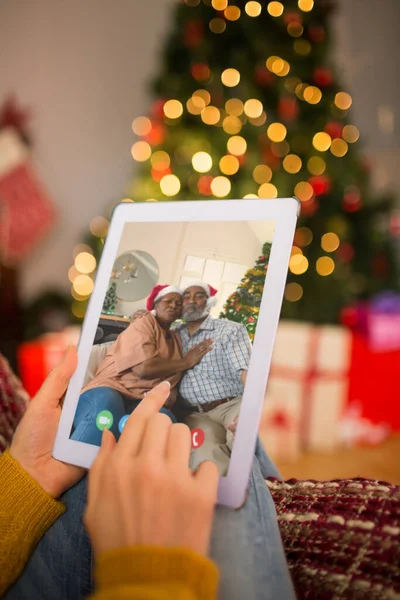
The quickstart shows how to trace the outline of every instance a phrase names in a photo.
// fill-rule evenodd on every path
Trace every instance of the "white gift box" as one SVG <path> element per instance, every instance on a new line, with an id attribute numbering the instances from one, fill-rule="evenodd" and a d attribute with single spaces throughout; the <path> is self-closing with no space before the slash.
<path id="1" fill-rule="evenodd" d="M 289 434 L 281 426 L 278 436 L 275 420 L 270 418 L 275 412 L 281 410 L 287 413 L 291 432 L 290 451 L 286 454 L 294 459 L 301 450 L 333 452 L 340 442 L 340 421 L 346 406 L 351 349 L 351 334 L 347 329 L 337 326 L 318 326 L 310 324 L 287 321 L 282 321 L 278 328 L 271 369 L 260 429 L 260 433 L 268 449 L 268 437 L 271 437 L 270 445 L 276 445 L 270 452 L 278 456 L 282 454 L 280 446 L 284 437 L 289 438 Z"/>

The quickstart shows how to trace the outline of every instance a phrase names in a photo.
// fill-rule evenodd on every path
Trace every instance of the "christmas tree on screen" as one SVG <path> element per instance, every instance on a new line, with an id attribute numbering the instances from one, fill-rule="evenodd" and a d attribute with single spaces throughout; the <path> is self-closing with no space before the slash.
<path id="1" fill-rule="evenodd" d="M 263 245 L 262 254 L 257 260 L 253 268 L 247 271 L 238 288 L 228 299 L 219 318 L 226 318 L 243 324 L 247 329 L 251 340 L 253 341 L 256 329 L 265 279 L 268 267 L 270 253 L 272 244 L 267 242 Z"/>
<path id="2" fill-rule="evenodd" d="M 154 100 L 147 115 L 135 118 L 132 127 L 137 138 L 132 147 L 132 156 L 139 164 L 124 201 L 153 201 L 243 198 L 270 198 L 296 196 L 301 200 L 302 210 L 294 242 L 283 308 L 283 317 L 322 322 L 338 322 L 343 309 L 359 299 L 369 297 L 382 290 L 396 288 L 398 279 L 391 236 L 394 216 L 390 199 L 378 197 L 371 187 L 369 169 L 358 140 L 360 134 L 352 119 L 352 99 L 337 75 L 329 23 L 334 5 L 331 0 L 287 0 L 267 2 L 232 0 L 185 0 L 176 5 L 172 32 L 166 41 L 160 73 L 154 83 Z"/>

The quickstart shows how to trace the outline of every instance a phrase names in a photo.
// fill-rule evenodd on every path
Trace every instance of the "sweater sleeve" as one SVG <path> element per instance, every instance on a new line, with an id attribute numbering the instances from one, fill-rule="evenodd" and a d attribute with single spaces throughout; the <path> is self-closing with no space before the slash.
<path id="1" fill-rule="evenodd" d="M 136 546 L 108 551 L 100 555 L 96 567 L 96 592 L 90 600 L 171 600 L 213 600 L 217 597 L 218 575 L 218 569 L 212 561 L 188 549 L 182 548 L 165 548 L 149 546 Z"/>
<path id="2" fill-rule="evenodd" d="M 65 510 L 65 506 L 59 501 L 52 499 L 20 466 L 7 451 L 0 458 L 0 598 L 11 584 L 17 579 L 24 567 L 33 549 L 45 532 Z"/>

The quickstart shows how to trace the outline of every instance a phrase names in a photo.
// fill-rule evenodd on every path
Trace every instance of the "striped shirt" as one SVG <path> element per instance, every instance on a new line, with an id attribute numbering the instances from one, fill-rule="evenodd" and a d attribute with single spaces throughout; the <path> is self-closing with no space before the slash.
<path id="1" fill-rule="evenodd" d="M 241 324 L 224 319 L 216 319 L 209 316 L 191 337 L 186 325 L 181 325 L 177 331 L 181 338 L 184 355 L 193 347 L 206 339 L 213 339 L 213 350 L 206 354 L 198 364 L 184 374 L 181 381 L 179 391 L 183 399 L 189 404 L 196 405 L 226 398 L 242 396 L 244 389 L 241 379 L 241 370 L 248 370 L 251 352 L 251 343 L 246 328 Z"/>

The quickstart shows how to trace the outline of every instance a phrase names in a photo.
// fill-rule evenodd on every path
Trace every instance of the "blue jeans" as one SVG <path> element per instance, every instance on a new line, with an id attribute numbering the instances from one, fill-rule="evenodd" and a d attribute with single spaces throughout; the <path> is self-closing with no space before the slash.
<path id="1" fill-rule="evenodd" d="M 268 476 L 280 476 L 258 441 L 250 477 L 248 496 L 245 505 L 236 511 L 220 505 L 216 508 L 211 539 L 210 556 L 220 568 L 219 600 L 296 600 L 281 540 L 274 503 L 264 480 Z M 93 555 L 89 539 L 82 523 L 82 519 L 86 501 L 86 477 L 61 497 L 68 509 L 47 532 L 37 546 L 20 578 L 3 598 L 7 600 L 78 600 L 93 592 Z"/>
<path id="2" fill-rule="evenodd" d="M 117 441 L 120 435 L 120 430 L 119 426 L 122 418 L 132 413 L 135 408 L 139 405 L 140 400 L 134 400 L 127 396 L 112 388 L 103 386 L 96 388 L 90 389 L 80 395 L 74 419 L 74 430 L 71 436 L 71 439 L 99 446 L 101 445 L 102 431 L 96 426 L 96 418 L 101 411 L 107 411 L 111 413 L 113 418 L 112 426 L 110 428 Z M 169 410 L 163 407 L 159 411 L 168 415 L 174 424 L 177 422 L 175 415 Z"/>

